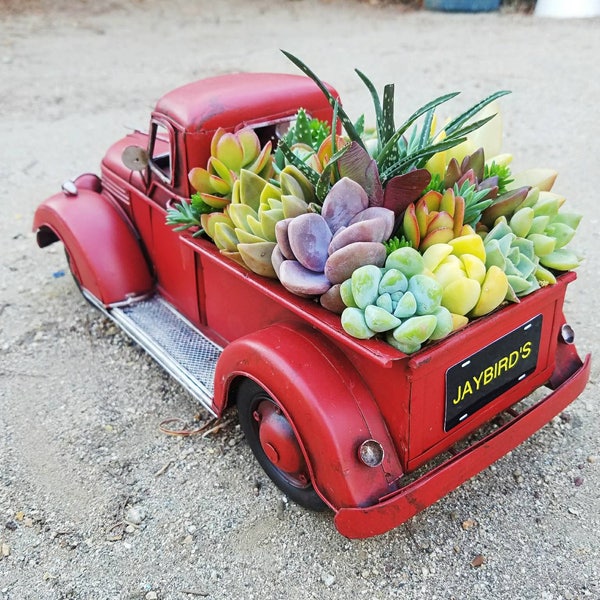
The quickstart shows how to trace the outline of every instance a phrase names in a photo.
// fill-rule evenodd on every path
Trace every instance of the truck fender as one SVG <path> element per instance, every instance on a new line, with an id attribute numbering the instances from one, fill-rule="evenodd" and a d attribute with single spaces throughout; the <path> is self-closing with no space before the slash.
<path id="1" fill-rule="evenodd" d="M 235 393 L 236 380 L 242 377 L 250 378 L 262 387 L 279 405 L 291 425 L 306 460 L 313 485 L 318 495 L 333 509 L 367 506 L 397 488 L 397 481 L 402 475 L 401 466 L 386 425 L 370 391 L 348 358 L 320 333 L 303 324 L 291 323 L 280 323 L 235 340 L 224 349 L 217 365 L 215 376 L 215 411 L 218 415 Z M 376 440 L 383 448 L 383 460 L 379 466 L 368 467 L 359 458 L 358 449 L 365 440 Z"/>
<path id="2" fill-rule="evenodd" d="M 63 242 L 69 259 L 69 265 L 78 284 L 92 295 L 105 306 L 126 301 L 130 298 L 148 293 L 153 288 L 153 280 L 141 246 L 132 227 L 112 204 L 95 189 L 80 188 L 74 193 L 60 192 L 43 201 L 35 212 L 33 229 L 37 234 L 37 243 L 41 248 L 59 240 Z"/>

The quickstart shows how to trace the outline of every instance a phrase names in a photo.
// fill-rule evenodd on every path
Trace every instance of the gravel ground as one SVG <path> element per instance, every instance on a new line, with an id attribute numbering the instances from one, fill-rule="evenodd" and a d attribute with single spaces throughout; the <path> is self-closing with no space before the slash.
<path id="1" fill-rule="evenodd" d="M 545 20 L 518 13 L 451 15 L 409 11 L 398 6 L 310 0 L 280 2 L 232 0 L 164 3 L 153 0 L 91 3 L 55 2 L 4 3 L 0 11 L 0 128 L 2 132 L 0 258 L 0 599 L 265 599 L 388 598 L 569 600 L 600 597 L 600 482 L 597 367 L 585 392 L 566 412 L 506 457 L 401 527 L 377 538 L 352 542 L 337 534 L 330 513 L 312 514 L 286 501 L 257 466 L 231 413 L 211 435 L 182 438 L 161 434 L 158 423 L 174 416 L 202 425 L 209 417 L 145 355 L 84 301 L 68 276 L 62 247 L 38 250 L 30 229 L 34 207 L 71 175 L 97 170 L 104 150 L 130 127 L 145 128 L 155 99 L 177 85 L 206 76 L 238 70 L 295 71 L 277 49 L 292 50 L 340 90 L 349 114 L 356 115 L 371 102 L 352 68 L 362 68 L 380 87 L 388 81 L 397 83 L 398 110 L 404 115 L 441 92 L 464 90 L 454 106 L 462 108 L 498 88 L 514 91 L 504 102 L 506 149 L 515 154 L 515 168 L 550 165 L 561 173 L 556 188 L 585 216 L 575 241 L 587 258 L 569 292 L 565 307 L 581 353 L 598 353 L 599 324 L 594 290 L 600 231 L 593 182 L 600 152 L 597 99 L 600 95 L 598 20 Z"/>

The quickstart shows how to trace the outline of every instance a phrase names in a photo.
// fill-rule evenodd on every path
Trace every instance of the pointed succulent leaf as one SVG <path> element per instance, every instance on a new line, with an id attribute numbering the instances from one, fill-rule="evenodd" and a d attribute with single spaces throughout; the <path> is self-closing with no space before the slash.
<path id="1" fill-rule="evenodd" d="M 210 150 L 211 156 L 217 156 L 217 150 L 218 144 L 222 136 L 228 132 L 224 128 L 220 127 L 215 131 L 211 140 L 211 145 Z"/>
<path id="2" fill-rule="evenodd" d="M 575 230 L 577 229 L 582 218 L 581 214 L 563 211 L 561 211 L 552 219 L 552 223 L 555 224 L 561 223 L 566 225 Z"/>
<path id="3" fill-rule="evenodd" d="M 281 199 L 272 198 L 268 198 L 266 204 L 264 203 L 260 206 L 266 206 L 270 209 L 283 209 L 283 203 Z"/>
<path id="4" fill-rule="evenodd" d="M 581 258 L 574 252 L 566 248 L 560 248 L 540 258 L 540 262 L 544 267 L 560 271 L 565 271 L 573 269 L 577 267 L 581 264 Z"/>
<path id="5" fill-rule="evenodd" d="M 528 192 L 528 187 L 523 187 L 518 189 L 507 192 L 499 196 L 491 202 L 488 208 L 483 211 L 481 215 L 481 220 L 485 225 L 490 226 L 501 216 L 509 218 L 513 215 L 516 210 L 521 206 Z"/>
<path id="6" fill-rule="evenodd" d="M 453 229 L 454 225 L 454 220 L 452 216 L 446 212 L 440 211 L 428 222 L 428 226 L 427 231 L 430 232 L 434 231 L 438 229 Z"/>
<path id="7" fill-rule="evenodd" d="M 263 176 L 264 176 L 265 169 L 269 172 L 271 167 L 270 166 L 271 153 L 272 145 L 270 141 L 265 144 L 265 145 L 260 152 L 257 158 L 250 165 L 246 166 L 247 169 Z"/>
<path id="8" fill-rule="evenodd" d="M 418 169 L 405 174 L 396 176 L 389 180 L 384 191 L 383 207 L 394 211 L 396 217 L 401 216 L 408 206 L 417 200 L 431 180 L 431 175 L 426 169 Z"/>
<path id="9" fill-rule="evenodd" d="M 429 144 L 432 136 L 432 131 L 434 120 L 435 112 L 434 108 L 426 112 L 424 122 L 421 131 L 419 142 L 419 147 L 423 147 Z"/>
<path id="10" fill-rule="evenodd" d="M 214 234 L 213 239 L 216 245 L 219 249 L 233 252 L 237 252 L 238 239 L 233 228 L 227 222 L 217 222 L 214 227 Z"/>
<path id="11" fill-rule="evenodd" d="M 213 176 L 217 176 L 227 184 L 230 189 L 233 185 L 233 183 L 236 178 L 236 174 L 231 171 L 224 163 L 215 157 L 210 157 L 207 165 L 209 173 Z"/>
<path id="12" fill-rule="evenodd" d="M 441 227 L 433 230 L 429 230 L 421 242 L 419 249 L 422 252 L 426 250 L 434 244 L 442 243 L 444 244 L 450 242 L 454 237 L 454 233 L 452 227 Z"/>
<path id="13" fill-rule="evenodd" d="M 221 212 L 213 212 L 215 213 L 206 214 L 202 215 L 201 220 L 202 226 L 205 231 L 210 238 L 214 240 L 215 232 L 215 227 L 217 223 L 222 222 L 227 224 L 233 228 L 233 223 L 229 217 L 225 214 Z"/>
<path id="14" fill-rule="evenodd" d="M 456 146 L 466 140 L 465 137 L 458 138 L 446 139 L 440 142 L 435 142 L 427 146 L 409 154 L 404 158 L 380 174 L 384 186 L 390 178 L 403 173 L 413 168 L 422 168 L 433 155 L 447 150 Z"/>
<path id="15" fill-rule="evenodd" d="M 204 192 L 208 193 L 213 190 L 210 186 L 210 174 L 205 168 L 197 167 L 190 170 L 188 177 L 190 183 L 195 190 L 199 192 Z"/>
<path id="16" fill-rule="evenodd" d="M 461 175 L 461 171 L 460 166 L 456 158 L 453 157 L 448 163 L 444 177 L 444 188 L 453 188 L 459 179 Z"/>
<path id="17" fill-rule="evenodd" d="M 240 145 L 242 149 L 242 166 L 246 166 L 255 161 L 260 153 L 260 141 L 254 130 L 248 127 L 240 130 L 236 134 Z"/>
<path id="18" fill-rule="evenodd" d="M 456 199 L 453 188 L 448 188 L 443 193 L 439 203 L 439 210 L 444 211 L 448 213 L 453 216 L 454 212 Z"/>
<path id="19" fill-rule="evenodd" d="M 304 109 L 300 109 L 296 115 L 295 130 L 296 137 L 297 141 L 312 146 L 312 136 L 308 117 Z"/>
<path id="20" fill-rule="evenodd" d="M 319 181 L 320 173 L 297 156 L 287 144 L 283 138 L 279 142 L 278 147 L 282 152 L 286 160 L 304 174 L 311 184 L 316 187 Z"/>
<path id="21" fill-rule="evenodd" d="M 536 257 L 533 242 L 524 238 L 517 238 L 513 241 L 512 246 L 514 248 L 518 248 L 520 255 L 524 256 L 534 262 L 537 260 Z"/>
<path id="22" fill-rule="evenodd" d="M 420 229 L 415 210 L 415 204 L 410 204 L 404 212 L 403 223 L 403 232 L 405 237 L 411 244 L 414 249 L 419 248 L 421 236 L 420 233 Z"/>
<path id="23" fill-rule="evenodd" d="M 239 202 L 251 207 L 255 212 L 259 209 L 262 193 L 268 182 L 264 179 L 255 173 L 246 169 L 242 169 L 240 173 L 239 196 Z"/>
<path id="24" fill-rule="evenodd" d="M 227 196 L 231 193 L 231 186 L 225 181 L 219 177 L 215 175 L 209 175 L 209 184 L 214 195 Z"/>
<path id="25" fill-rule="evenodd" d="M 262 276 L 272 278 L 276 278 L 277 276 L 273 267 L 271 257 L 276 244 L 272 242 L 264 241 L 260 243 L 249 243 L 251 244 L 242 243 L 238 244 L 238 250 L 249 269 L 255 273 Z"/>
<path id="26" fill-rule="evenodd" d="M 316 83 L 316 84 L 326 97 L 332 109 L 338 101 L 331 93 L 324 83 L 299 59 L 290 53 L 283 50 L 281 50 L 284 55 L 303 72 Z M 355 141 L 364 146 L 364 144 L 360 136 L 354 127 L 352 122 L 344 110 L 339 106 L 339 116 L 346 131 L 351 140 Z"/>
<path id="27" fill-rule="evenodd" d="M 541 285 L 554 284 L 556 283 L 556 278 L 553 273 L 544 267 L 538 264 L 535 273 L 535 278 L 539 281 Z"/>
<path id="28" fill-rule="evenodd" d="M 214 195 L 207 193 L 200 193 L 199 195 L 204 202 L 208 205 L 216 209 L 221 210 L 230 204 L 230 200 L 228 198 Z"/>
<path id="29" fill-rule="evenodd" d="M 265 241 L 264 237 L 262 235 L 237 228 L 234 229 L 235 233 L 239 243 L 261 243 Z"/>
<path id="30" fill-rule="evenodd" d="M 501 90 L 494 93 L 477 103 L 448 123 L 444 128 L 448 135 L 453 133 L 460 129 L 463 124 L 464 124 L 476 115 L 486 106 L 495 100 L 511 92 L 507 90 Z M 486 123 L 488 119 L 483 119 Z"/>
<path id="31" fill-rule="evenodd" d="M 554 251 L 556 247 L 556 239 L 547 235 L 543 234 L 537 234 L 533 233 L 535 234 L 531 234 L 526 238 L 534 244 L 535 253 L 538 257 L 542 257 Z"/>
<path id="32" fill-rule="evenodd" d="M 262 241 L 266 239 L 261 223 L 258 218 L 253 215 L 248 215 L 246 221 L 249 228 L 252 234 Z M 246 241 L 241 238 L 238 229 L 236 232 L 240 241 Z"/>
<path id="33" fill-rule="evenodd" d="M 367 193 L 370 206 L 383 206 L 383 189 L 380 180 L 376 162 L 370 156 L 364 148 L 352 141 L 338 162 L 339 177 L 347 177 L 358 183 Z"/>
<path id="34" fill-rule="evenodd" d="M 376 118 L 377 130 L 377 135 L 379 150 L 383 139 L 383 131 L 384 127 L 383 120 L 383 113 L 380 99 L 375 87 L 368 77 L 358 69 L 354 70 L 367 88 L 372 98 Z"/>
<path id="35" fill-rule="evenodd" d="M 282 171 L 279 177 L 280 185 L 281 185 L 282 195 L 291 195 L 299 198 L 304 200 L 304 192 L 298 180 L 288 172 Z"/>
<path id="36" fill-rule="evenodd" d="M 262 191 L 260 197 L 260 204 L 269 204 L 272 208 L 275 207 L 272 203 L 273 200 L 280 201 L 282 194 L 282 190 L 271 182 L 267 182 Z"/>
<path id="37" fill-rule="evenodd" d="M 386 144 L 390 138 L 394 135 L 395 131 L 394 116 L 394 91 L 395 87 L 394 84 L 386 84 L 384 88 L 382 108 L 382 124 L 381 139 L 383 144 Z"/>
<path id="38" fill-rule="evenodd" d="M 230 133 L 224 133 L 220 138 L 216 145 L 216 152 L 214 156 L 226 165 L 231 170 L 238 172 L 243 165 L 243 149 L 237 138 L 236 134 Z"/>
<path id="39" fill-rule="evenodd" d="M 289 164 L 291 165 L 286 165 L 282 171 L 280 176 L 284 174 L 291 176 L 297 184 L 298 183 L 302 190 L 302 195 L 299 196 L 308 203 L 314 201 L 314 187 L 304 173 L 302 173 L 296 166 Z M 282 192 L 287 194 L 291 193 L 286 187 L 282 178 L 281 180 Z"/>
<path id="40" fill-rule="evenodd" d="M 270 209 L 259 211 L 259 218 L 263 235 L 266 240 L 276 242 L 276 237 L 275 230 L 277 222 L 278 222 L 284 219 L 284 213 L 282 209 Z"/>
<path id="41" fill-rule="evenodd" d="M 248 223 L 248 217 L 252 216 L 256 219 L 258 215 L 257 215 L 256 211 L 249 206 L 242 204 L 230 204 L 228 208 L 228 215 L 236 227 L 244 230 L 248 232 L 252 232 L 250 225 Z"/>
<path id="42" fill-rule="evenodd" d="M 249 128 L 244 128 L 237 132 L 236 134 L 239 143 L 242 149 L 242 166 L 246 166 L 256 160 L 261 150 L 260 145 L 260 141 L 255 131 Z"/>
<path id="43" fill-rule="evenodd" d="M 461 233 L 464 224 L 465 216 L 465 199 L 461 196 L 456 196 L 455 199 L 454 214 L 453 212 L 454 221 L 454 225 L 453 229 L 455 237 L 459 237 Z"/>
<path id="44" fill-rule="evenodd" d="M 395 146 L 402 136 L 408 129 L 419 117 L 445 102 L 456 96 L 459 93 L 451 93 L 439 97 L 426 104 L 413 113 L 397 130 L 388 140 L 377 157 L 378 165 L 384 163 L 389 152 L 394 151 Z M 441 144 L 435 144 L 435 146 L 440 146 L 440 151 L 446 148 L 442 148 Z M 432 151 L 430 156 L 434 154 Z"/>
<path id="45" fill-rule="evenodd" d="M 307 212 L 308 208 L 308 204 L 303 200 L 297 196 L 285 194 L 281 196 L 282 210 L 285 218 L 289 218 L 294 217 Z"/>

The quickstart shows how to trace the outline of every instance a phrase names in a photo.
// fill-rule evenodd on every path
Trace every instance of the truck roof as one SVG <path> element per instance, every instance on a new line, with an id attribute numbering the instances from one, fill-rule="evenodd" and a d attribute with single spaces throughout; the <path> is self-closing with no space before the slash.
<path id="1" fill-rule="evenodd" d="M 237 73 L 208 78 L 179 87 L 161 97 L 156 104 L 155 112 L 166 116 L 190 133 L 215 130 L 219 127 L 234 127 L 246 121 L 254 122 L 262 118 L 274 119 L 279 115 L 287 115 L 301 107 L 314 110 L 328 107 L 328 102 L 325 96 L 312 80 L 306 76 L 272 73 Z M 338 98 L 337 92 L 333 88 L 328 87 L 332 94 Z"/>

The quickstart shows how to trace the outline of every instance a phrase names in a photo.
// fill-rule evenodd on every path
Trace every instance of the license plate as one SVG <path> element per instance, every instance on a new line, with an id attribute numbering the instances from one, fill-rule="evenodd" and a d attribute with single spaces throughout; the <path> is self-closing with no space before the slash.
<path id="1" fill-rule="evenodd" d="M 538 357 L 542 323 L 542 315 L 540 314 L 521 326 L 495 341 L 467 358 L 460 361 L 446 371 L 445 431 L 448 431 L 535 371 Z"/>

